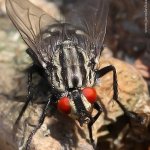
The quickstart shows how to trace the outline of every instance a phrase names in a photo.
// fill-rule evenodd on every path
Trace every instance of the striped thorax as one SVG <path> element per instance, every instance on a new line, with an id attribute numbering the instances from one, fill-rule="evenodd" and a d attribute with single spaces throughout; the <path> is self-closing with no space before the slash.
<path id="1" fill-rule="evenodd" d="M 55 88 L 59 90 L 64 91 L 68 89 L 76 88 L 80 88 L 88 86 L 93 86 L 94 82 L 95 74 L 93 70 L 93 65 L 89 62 L 91 62 L 85 50 L 77 45 L 77 44 L 70 40 L 66 40 L 61 43 L 61 44 L 56 46 L 57 48 L 55 52 L 54 53 L 52 60 L 52 68 L 50 78 L 51 83 Z"/>

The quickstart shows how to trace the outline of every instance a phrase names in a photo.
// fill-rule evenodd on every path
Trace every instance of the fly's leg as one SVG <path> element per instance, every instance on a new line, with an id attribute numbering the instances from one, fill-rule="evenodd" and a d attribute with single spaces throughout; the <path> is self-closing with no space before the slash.
<path id="1" fill-rule="evenodd" d="M 36 126 L 30 134 L 26 143 L 25 150 L 30 150 L 30 148 L 31 142 L 33 137 L 37 131 L 41 126 L 43 123 L 48 109 L 50 105 L 51 100 L 49 98 L 49 100 L 44 107 L 41 115 L 39 119 L 38 125 Z"/>
<path id="2" fill-rule="evenodd" d="M 133 119 L 138 122 L 142 123 L 143 119 L 142 117 L 138 116 L 139 115 L 135 113 L 127 110 L 124 106 L 118 99 L 118 88 L 117 77 L 116 70 L 114 66 L 110 65 L 111 66 L 107 66 L 97 71 L 96 72 L 96 78 L 99 78 L 112 71 L 113 71 L 113 92 L 114 90 L 113 98 L 117 103 L 123 111 L 125 115 L 129 116 L 128 117 Z"/>
<path id="3" fill-rule="evenodd" d="M 16 119 L 13 129 L 15 133 L 18 127 L 19 122 L 21 119 L 30 101 L 32 101 L 33 95 L 32 91 L 31 93 L 32 81 L 32 76 L 33 70 L 32 72 L 33 65 L 28 71 L 28 93 L 26 101 L 22 109 L 21 108 L 21 112 L 19 114 L 18 118 Z"/>
<path id="4" fill-rule="evenodd" d="M 92 118 L 88 124 L 88 127 L 90 140 L 93 145 L 93 147 L 95 147 L 94 140 L 93 141 L 92 127 L 95 122 L 98 118 L 100 115 L 102 111 L 103 113 L 103 110 L 101 106 L 96 102 L 95 101 L 93 108 L 97 110 L 97 114 L 93 117 Z"/>
<path id="5" fill-rule="evenodd" d="M 31 66 L 28 70 L 28 92 L 27 99 L 22 109 L 21 110 L 21 111 L 17 119 L 16 120 L 14 125 L 13 128 L 14 133 L 15 133 L 18 127 L 19 122 L 21 119 L 25 111 L 29 104 L 32 100 L 33 98 L 32 83 L 32 77 L 33 73 L 37 72 L 38 74 L 39 70 L 39 67 L 35 65 Z"/>

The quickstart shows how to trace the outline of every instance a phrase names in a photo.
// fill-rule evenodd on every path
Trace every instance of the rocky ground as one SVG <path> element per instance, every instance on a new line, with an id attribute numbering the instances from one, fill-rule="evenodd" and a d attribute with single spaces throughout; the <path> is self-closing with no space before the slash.
<path id="1" fill-rule="evenodd" d="M 143 73 L 140 73 L 134 66 L 119 60 L 112 57 L 115 54 L 114 51 L 111 52 L 106 48 L 100 60 L 98 67 L 102 68 L 107 65 L 111 64 L 115 66 L 117 70 L 119 93 L 119 99 L 125 106 L 128 110 L 133 111 L 144 117 L 144 123 L 141 125 L 132 120 L 129 121 L 123 114 L 121 110 L 112 98 L 113 91 L 112 88 L 112 72 L 102 78 L 95 88 L 97 91 L 99 96 L 98 101 L 105 107 L 105 111 L 98 120 L 93 127 L 94 137 L 98 144 L 97 150 L 102 149 L 128 150 L 132 149 L 137 150 L 146 150 L 150 149 L 150 100 L 147 82 L 142 77 Z M 19 145 L 23 145 L 27 138 L 30 132 L 36 124 L 41 112 L 42 105 L 34 104 L 29 107 L 21 120 L 16 140 L 14 138 L 12 128 L 15 121 L 23 105 L 23 101 L 25 101 L 27 93 L 27 86 L 26 69 L 33 63 L 25 52 L 26 46 L 23 42 L 18 33 L 14 28 L 9 20 L 5 15 L 3 4 L 3 1 L 0 1 L 2 8 L 0 20 L 0 105 L 0 135 L 1 133 L 0 142 L 0 149 L 5 150 L 14 150 L 19 149 Z M 44 123 L 41 128 L 34 137 L 32 144 L 32 149 L 39 150 L 50 150 L 73 149 L 80 150 L 84 149 L 91 150 L 93 149 L 88 140 L 88 134 L 86 126 L 81 128 L 77 122 L 57 112 L 53 117 L 47 116 Z M 120 47 L 118 43 L 117 46 L 112 44 L 111 49 L 121 49 L 125 50 L 124 46 Z M 53 12 L 59 13 L 58 8 L 53 4 L 46 7 L 52 7 Z M 123 11 L 124 5 L 123 7 L 119 2 L 115 5 Z M 46 9 L 45 1 L 38 4 Z M 40 95 L 39 99 L 44 99 L 43 95 Z M 118 28 L 122 31 L 121 35 L 125 35 L 122 29 Z M 121 41 L 127 36 L 122 36 Z M 107 42 L 109 46 L 113 42 Z M 107 38 L 111 41 L 114 41 L 114 39 Z M 119 41 L 116 38 L 114 43 Z M 134 45 L 137 46 L 136 41 Z"/>

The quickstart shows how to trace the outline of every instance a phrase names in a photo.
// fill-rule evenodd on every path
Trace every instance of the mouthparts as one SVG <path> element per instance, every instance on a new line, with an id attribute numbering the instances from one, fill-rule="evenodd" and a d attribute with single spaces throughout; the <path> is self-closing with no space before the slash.
<path id="1" fill-rule="evenodd" d="M 89 113 L 87 112 L 80 112 L 80 115 L 78 116 L 80 116 L 78 120 L 80 124 L 81 128 L 83 125 L 83 124 L 87 124 L 93 120 L 93 119 Z"/>

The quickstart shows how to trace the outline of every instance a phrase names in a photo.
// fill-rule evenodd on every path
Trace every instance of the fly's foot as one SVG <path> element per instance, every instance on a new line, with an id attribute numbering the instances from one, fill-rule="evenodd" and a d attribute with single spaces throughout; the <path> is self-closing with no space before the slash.
<path id="1" fill-rule="evenodd" d="M 144 117 L 139 114 L 138 114 L 134 112 L 128 112 L 128 115 L 131 120 L 132 118 L 132 121 L 139 123 L 142 125 L 143 125 L 145 121 L 143 120 L 145 120 Z"/>
<path id="2" fill-rule="evenodd" d="M 91 144 L 94 150 L 96 149 L 96 143 L 93 139 L 89 140 L 91 141 Z"/>

